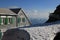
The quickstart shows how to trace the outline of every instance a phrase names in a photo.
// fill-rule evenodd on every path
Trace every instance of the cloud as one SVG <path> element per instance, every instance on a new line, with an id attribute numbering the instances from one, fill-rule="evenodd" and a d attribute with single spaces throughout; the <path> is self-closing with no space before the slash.
<path id="1" fill-rule="evenodd" d="M 37 13 L 39 11 L 37 10 L 33 10 L 33 12 Z"/>
<path id="2" fill-rule="evenodd" d="M 38 19 L 43 18 L 48 18 L 49 14 L 48 11 L 44 11 L 38 10 L 29 10 L 28 12 L 27 10 L 27 15 L 31 18 L 40 18 Z"/>

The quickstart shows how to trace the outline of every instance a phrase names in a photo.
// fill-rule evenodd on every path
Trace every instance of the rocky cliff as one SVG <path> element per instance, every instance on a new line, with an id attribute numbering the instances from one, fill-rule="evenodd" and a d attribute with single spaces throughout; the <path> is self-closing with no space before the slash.
<path id="1" fill-rule="evenodd" d="M 56 8 L 56 10 L 52 13 L 50 13 L 49 18 L 46 23 L 54 22 L 60 20 L 60 6 L 59 4 Z"/>

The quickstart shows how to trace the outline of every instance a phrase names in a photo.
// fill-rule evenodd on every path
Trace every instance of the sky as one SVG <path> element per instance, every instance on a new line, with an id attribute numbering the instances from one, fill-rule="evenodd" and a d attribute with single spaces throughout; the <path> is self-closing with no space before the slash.
<path id="1" fill-rule="evenodd" d="M 40 18 L 38 19 L 43 18 L 48 18 L 49 14 L 50 13 L 55 12 L 53 11 L 57 8 L 55 7 L 60 4 L 60 0 L 0 0 L 0 8 L 22 8 L 28 17 L 33 18 Z"/>

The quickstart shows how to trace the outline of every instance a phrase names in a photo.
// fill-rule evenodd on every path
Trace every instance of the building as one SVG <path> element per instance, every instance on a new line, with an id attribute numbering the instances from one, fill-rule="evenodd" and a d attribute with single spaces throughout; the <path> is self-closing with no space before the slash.
<path id="1" fill-rule="evenodd" d="M 28 18 L 24 12 L 21 8 L 17 8 L 13 9 L 15 8 L 12 9 L 0 8 L 0 28 L 1 30 L 13 28 L 19 27 L 30 26 L 31 24 L 31 23 Z"/>

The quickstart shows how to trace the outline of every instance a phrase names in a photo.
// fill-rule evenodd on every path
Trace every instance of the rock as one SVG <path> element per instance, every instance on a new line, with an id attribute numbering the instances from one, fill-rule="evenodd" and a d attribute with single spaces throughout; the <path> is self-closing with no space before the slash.
<path id="1" fill-rule="evenodd" d="M 28 32 L 24 30 L 16 29 L 11 29 L 7 30 L 4 34 L 2 38 L 2 40 L 30 40 L 30 36 Z"/>
<path id="2" fill-rule="evenodd" d="M 59 5 L 55 8 L 57 9 L 53 12 L 55 13 L 50 13 L 49 18 L 46 23 L 48 23 L 58 21 L 60 20 L 60 5 Z"/>
<path id="3" fill-rule="evenodd" d="M 54 38 L 54 40 L 60 40 L 60 32 L 58 32 Z"/>

